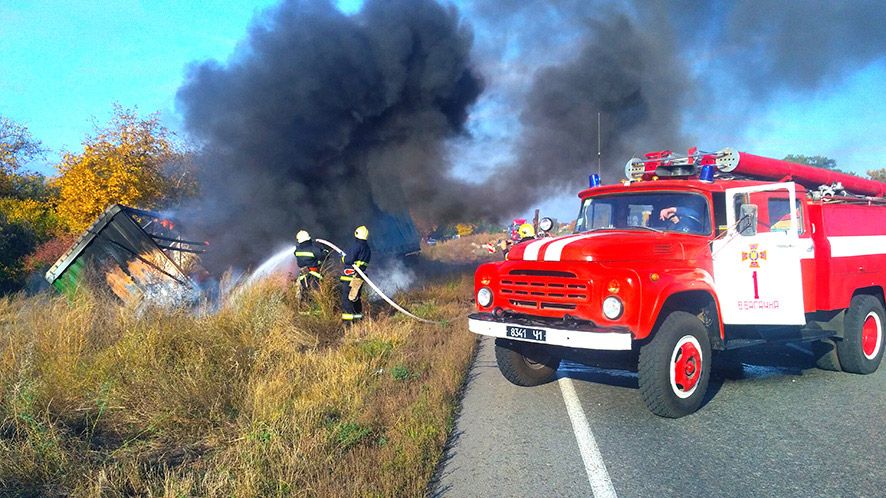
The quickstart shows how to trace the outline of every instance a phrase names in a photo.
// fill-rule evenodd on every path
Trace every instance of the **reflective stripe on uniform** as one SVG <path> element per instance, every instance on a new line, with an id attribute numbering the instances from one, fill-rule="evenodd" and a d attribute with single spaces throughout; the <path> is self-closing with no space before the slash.
<path id="1" fill-rule="evenodd" d="M 344 320 L 353 320 L 355 319 L 355 315 L 354 314 L 342 313 L 341 317 L 343 321 Z"/>
<path id="2" fill-rule="evenodd" d="M 294 256 L 301 257 L 314 257 L 315 255 L 313 252 L 309 251 L 296 251 Z"/>
<path id="3" fill-rule="evenodd" d="M 355 278 L 352 276 L 346 276 L 342 275 L 344 276 L 340 276 L 340 280 L 343 281 L 351 281 Z"/>
<path id="4" fill-rule="evenodd" d="M 365 262 L 360 260 L 358 260 L 354 262 L 354 265 L 360 267 L 364 267 L 368 265 L 369 264 Z"/>
<path id="5" fill-rule="evenodd" d="M 321 279 L 324 277 L 318 272 L 314 271 L 310 271 L 307 273 L 319 279 Z"/>

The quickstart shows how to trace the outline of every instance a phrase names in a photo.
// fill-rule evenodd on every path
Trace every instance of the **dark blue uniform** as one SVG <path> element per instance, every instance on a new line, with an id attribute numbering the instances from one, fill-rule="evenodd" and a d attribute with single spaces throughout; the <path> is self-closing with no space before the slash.
<path id="1" fill-rule="evenodd" d="M 342 320 L 348 322 L 363 319 L 361 297 L 363 280 L 352 267 L 356 266 L 365 273 L 371 258 L 371 250 L 367 241 L 355 238 L 351 248 L 342 259 L 344 265 L 343 272 L 340 277 L 342 308 Z"/>
<path id="2" fill-rule="evenodd" d="M 321 278 L 320 267 L 328 251 L 315 245 L 311 239 L 297 245 L 294 253 L 299 270 L 298 282 L 301 288 L 303 297 L 308 290 L 319 288 Z"/>

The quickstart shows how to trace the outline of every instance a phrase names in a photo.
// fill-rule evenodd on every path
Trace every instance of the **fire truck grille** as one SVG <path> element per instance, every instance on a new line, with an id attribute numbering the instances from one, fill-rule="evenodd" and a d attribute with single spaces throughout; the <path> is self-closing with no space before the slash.
<path id="1" fill-rule="evenodd" d="M 531 270 L 513 270 L 501 281 L 500 292 L 509 299 L 510 304 L 516 307 L 529 309 L 552 310 L 561 310 L 565 311 L 574 310 L 578 304 L 589 302 L 590 286 L 588 282 L 578 279 L 574 273 L 563 271 Z"/>

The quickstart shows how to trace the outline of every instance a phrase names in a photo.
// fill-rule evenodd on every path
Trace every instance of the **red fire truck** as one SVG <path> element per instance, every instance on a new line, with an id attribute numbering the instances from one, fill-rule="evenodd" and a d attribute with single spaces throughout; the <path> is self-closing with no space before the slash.
<path id="1" fill-rule="evenodd" d="M 713 352 L 773 342 L 810 341 L 818 357 L 819 366 L 861 374 L 874 373 L 883 357 L 884 292 L 886 278 L 886 183 L 726 149 L 710 154 L 692 149 L 685 157 L 664 150 L 628 162 L 625 182 L 588 188 L 580 193 L 581 207 L 574 234 L 522 243 L 511 249 L 508 260 L 481 265 L 474 274 L 477 311 L 468 317 L 471 332 L 495 337 L 495 352 L 500 371 L 512 383 L 526 387 L 552 381 L 562 358 L 580 357 L 586 350 L 633 351 L 642 396 L 650 411 L 665 417 L 681 417 L 698 410 L 707 389 Z"/>

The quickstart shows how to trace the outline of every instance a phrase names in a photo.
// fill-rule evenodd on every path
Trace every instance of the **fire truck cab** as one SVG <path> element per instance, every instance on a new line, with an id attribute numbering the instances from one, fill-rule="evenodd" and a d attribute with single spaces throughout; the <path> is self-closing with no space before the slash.
<path id="1" fill-rule="evenodd" d="M 699 409 L 708 385 L 712 352 L 772 342 L 812 341 L 820 366 L 864 375 L 876 371 L 883 356 L 884 290 L 886 282 L 886 184 L 726 149 L 715 153 L 691 152 L 683 158 L 668 151 L 647 154 L 646 159 L 632 159 L 626 167 L 627 182 L 584 189 L 575 234 L 537 240 L 514 245 L 507 261 L 482 264 L 475 273 L 476 312 L 468 317 L 471 332 L 495 337 L 496 360 L 503 375 L 514 384 L 531 387 L 554 379 L 562 357 L 579 358 L 581 350 L 634 351 L 641 394 L 651 412 L 667 417 L 681 417 Z"/>

